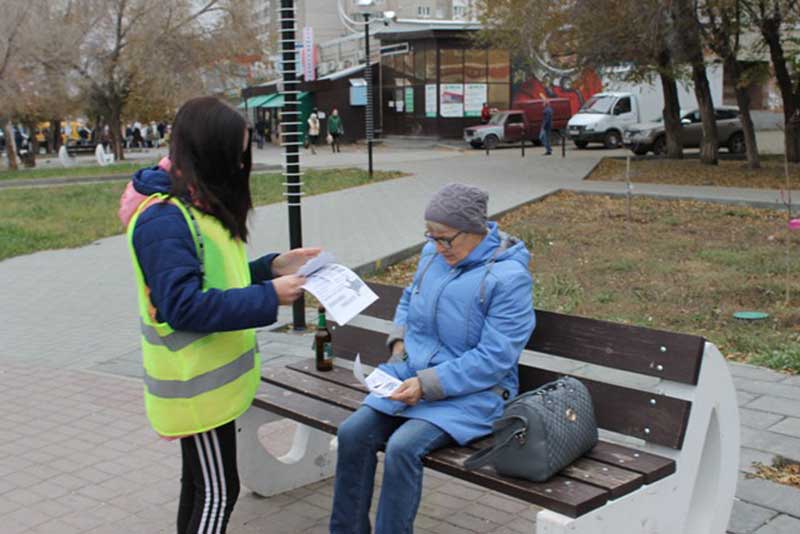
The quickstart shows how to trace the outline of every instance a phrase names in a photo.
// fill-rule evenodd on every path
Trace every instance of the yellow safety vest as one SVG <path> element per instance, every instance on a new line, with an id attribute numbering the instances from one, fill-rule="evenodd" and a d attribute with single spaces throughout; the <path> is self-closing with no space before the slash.
<path id="1" fill-rule="evenodd" d="M 141 204 L 129 223 L 128 240 L 137 283 L 144 371 L 146 413 L 152 426 L 160 434 L 166 436 L 181 436 L 207 431 L 234 420 L 249 408 L 260 382 L 260 359 L 254 329 L 211 333 L 199 333 L 173 330 L 166 322 L 156 322 L 156 311 L 150 300 L 147 286 L 133 246 L 133 232 L 139 216 L 154 201 L 171 203 L 181 210 L 190 229 L 203 269 L 203 290 L 241 288 L 251 284 L 250 272 L 244 244 L 239 239 L 233 239 L 228 231 L 217 219 L 164 194 L 154 194 Z"/>

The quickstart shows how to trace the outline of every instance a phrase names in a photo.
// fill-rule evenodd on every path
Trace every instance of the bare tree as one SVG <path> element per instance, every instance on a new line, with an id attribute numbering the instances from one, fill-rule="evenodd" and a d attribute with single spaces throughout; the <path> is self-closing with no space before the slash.
<path id="1" fill-rule="evenodd" d="M 718 136 L 713 102 L 707 75 L 703 44 L 697 10 L 697 6 L 694 0 L 670 0 L 667 5 L 674 25 L 673 42 L 672 50 L 681 55 L 680 59 L 684 60 L 690 65 L 695 95 L 697 101 L 702 123 L 702 138 L 700 158 L 702 163 L 713 165 L 718 164 Z"/>
<path id="2" fill-rule="evenodd" d="M 158 0 L 76 0 L 72 15 L 73 27 L 79 29 L 72 46 L 81 52 L 71 65 L 94 108 L 101 111 L 110 128 L 111 141 L 116 158 L 123 159 L 121 133 L 124 115 L 134 116 L 146 106 L 148 112 L 160 108 L 165 116 L 171 115 L 183 99 L 206 92 L 203 74 L 213 70 L 218 72 L 241 55 L 259 53 L 257 40 L 248 17 L 251 7 L 249 0 L 173 0 L 169 2 Z"/>
<path id="3" fill-rule="evenodd" d="M 783 100 L 785 143 L 785 153 L 789 162 L 800 162 L 800 120 L 796 117 L 800 115 L 800 70 L 795 68 L 797 58 L 796 47 L 796 38 L 788 32 L 794 31 L 794 26 L 800 19 L 800 6 L 798 0 L 742 0 L 742 7 L 763 38 L 769 53 L 775 76 Z"/>
<path id="4" fill-rule="evenodd" d="M 738 107 L 741 115 L 748 166 L 752 169 L 760 168 L 760 162 L 753 121 L 751 115 L 751 101 L 747 86 L 754 69 L 747 69 L 737 60 L 742 49 L 741 42 L 742 33 L 749 27 L 742 0 L 706 0 L 700 5 L 704 20 L 701 28 L 706 44 L 723 62 L 724 68 L 733 83 Z"/>

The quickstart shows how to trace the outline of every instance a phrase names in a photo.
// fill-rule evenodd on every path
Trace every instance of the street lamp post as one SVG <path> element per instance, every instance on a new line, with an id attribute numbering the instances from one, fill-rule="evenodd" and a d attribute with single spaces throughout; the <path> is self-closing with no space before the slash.
<path id="1" fill-rule="evenodd" d="M 369 22 L 370 14 L 364 11 L 365 45 L 365 64 L 366 62 L 365 75 L 367 85 L 366 89 L 367 93 L 367 104 L 365 112 L 366 122 L 366 130 L 368 154 L 368 171 L 370 179 L 373 177 L 373 134 L 374 136 L 373 105 L 372 68 L 370 58 L 369 27 Z"/>

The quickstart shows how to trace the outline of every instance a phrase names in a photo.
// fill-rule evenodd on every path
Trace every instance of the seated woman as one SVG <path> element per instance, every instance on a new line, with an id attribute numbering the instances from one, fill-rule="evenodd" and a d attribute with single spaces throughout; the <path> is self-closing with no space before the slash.
<path id="1" fill-rule="evenodd" d="M 428 243 L 424 248 L 412 283 L 403 293 L 394 318 L 394 330 L 388 341 L 393 357 L 380 368 L 403 381 L 389 399 L 369 395 L 362 406 L 341 425 L 338 434 L 338 457 L 330 531 L 334 533 L 370 533 L 369 511 L 379 448 L 386 447 L 383 483 L 377 513 L 375 532 L 379 534 L 411 533 L 422 490 L 423 457 L 433 450 L 455 443 L 462 445 L 491 432 L 491 423 L 502 415 L 504 400 L 517 395 L 518 385 L 517 365 L 520 354 L 536 325 L 532 303 L 532 282 L 528 267 L 530 256 L 523 242 L 500 232 L 495 222 L 487 222 L 487 193 L 477 188 L 460 184 L 449 184 L 436 193 L 425 210 Z"/>

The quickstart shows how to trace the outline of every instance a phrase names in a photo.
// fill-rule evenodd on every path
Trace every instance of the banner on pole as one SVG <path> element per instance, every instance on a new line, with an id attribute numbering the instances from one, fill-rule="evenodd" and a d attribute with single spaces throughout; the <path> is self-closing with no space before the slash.
<path id="1" fill-rule="evenodd" d="M 303 72 L 305 81 L 314 81 L 316 78 L 316 63 L 313 31 L 313 27 L 307 26 L 303 28 L 302 39 Z"/>

